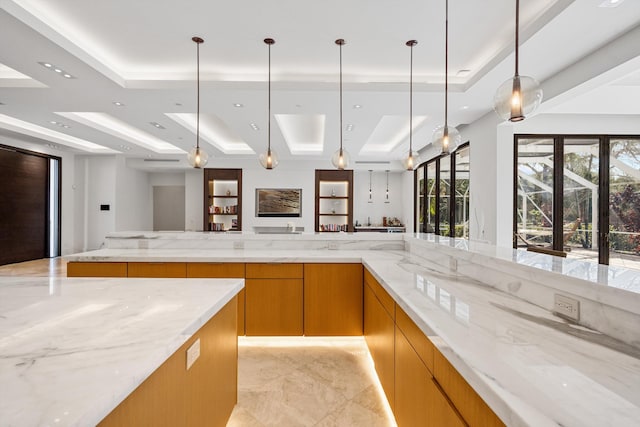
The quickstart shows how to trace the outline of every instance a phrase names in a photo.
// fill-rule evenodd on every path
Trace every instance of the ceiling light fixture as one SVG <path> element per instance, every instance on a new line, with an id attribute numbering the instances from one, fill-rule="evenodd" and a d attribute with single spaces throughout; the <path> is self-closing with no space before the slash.
<path id="1" fill-rule="evenodd" d="M 43 65 L 42 66 L 59 74 L 68 79 L 75 79 L 75 77 L 71 74 L 67 72 L 63 69 L 54 65 L 54 64 L 47 62 L 43 62 L 41 61 L 37 63 L 41 65 Z"/>
<path id="2" fill-rule="evenodd" d="M 362 105 L 358 104 L 356 104 L 352 107 L 355 109 L 361 109 L 362 107 Z"/>
<path id="3" fill-rule="evenodd" d="M 242 108 L 243 106 L 243 104 L 239 103 L 234 103 L 234 105 L 233 103 L 234 107 L 238 108 Z"/>
<path id="4" fill-rule="evenodd" d="M 115 102 L 111 102 L 115 105 L 119 107 L 125 106 L 125 104 L 121 102 L 117 101 L 113 101 Z"/>
<path id="5" fill-rule="evenodd" d="M 259 129 L 259 128 L 256 123 L 252 123 L 254 122 L 250 123 L 250 127 L 255 131 L 258 131 Z"/>
<path id="6" fill-rule="evenodd" d="M 265 38 L 264 43 L 268 45 L 268 145 L 266 153 L 261 153 L 259 157 L 259 162 L 265 169 L 270 170 L 278 166 L 279 160 L 277 153 L 271 149 L 271 143 L 270 139 L 271 133 L 271 46 L 275 44 L 275 40 L 271 38 Z"/>
<path id="7" fill-rule="evenodd" d="M 504 119 L 512 122 L 516 122 L 524 120 L 526 116 L 536 110 L 542 101 L 543 92 L 538 82 L 533 77 L 523 76 L 519 76 L 519 0 L 516 1 L 515 42 L 515 73 L 513 78 L 509 79 L 499 86 L 494 97 L 494 108 L 497 114 Z"/>
<path id="8" fill-rule="evenodd" d="M 334 42 L 339 46 L 340 52 L 340 89 L 339 87 L 340 95 L 340 147 L 333 155 L 331 159 L 333 166 L 340 170 L 344 170 L 349 164 L 350 158 L 349 154 L 343 147 L 343 124 L 342 122 L 343 118 L 342 85 L 342 46 L 346 43 L 344 39 L 338 39 Z"/>
<path id="9" fill-rule="evenodd" d="M 369 192 L 368 203 L 373 203 L 372 196 L 372 171 L 370 168 L 369 173 Z"/>
<path id="10" fill-rule="evenodd" d="M 151 125 L 159 129 L 164 129 L 162 130 L 166 129 L 165 127 L 160 124 L 156 122 L 149 122 Z"/>
<path id="11" fill-rule="evenodd" d="M 199 133 L 200 111 L 200 82 L 199 55 L 200 45 L 205 41 L 201 38 L 196 36 L 192 37 L 192 41 L 196 43 L 197 49 L 197 105 L 196 128 L 196 146 L 191 149 L 188 154 L 187 159 L 190 165 L 195 168 L 199 169 L 206 165 L 208 161 L 208 154 L 199 147 Z"/>
<path id="12" fill-rule="evenodd" d="M 413 71 L 413 48 L 418 42 L 415 40 L 410 40 L 406 42 L 406 46 L 410 46 L 410 83 L 409 98 L 410 102 L 409 109 L 409 150 L 407 155 L 403 162 L 404 168 L 409 171 L 413 171 L 414 167 L 414 155 L 412 142 L 413 120 L 413 116 L 412 107 L 413 103 L 412 99 L 413 83 Z M 387 193 L 387 199 L 388 197 L 388 191 Z"/>
<path id="13" fill-rule="evenodd" d="M 448 154 L 453 146 L 454 149 L 460 142 L 461 137 L 458 131 L 455 127 L 448 125 L 448 26 L 448 0 L 445 0 L 445 86 L 444 125 L 436 128 L 433 135 L 433 144 L 438 148 L 442 154 Z"/>
<path id="14" fill-rule="evenodd" d="M 390 203 L 389 196 L 389 170 L 386 170 L 386 187 L 385 202 L 383 203 Z"/>

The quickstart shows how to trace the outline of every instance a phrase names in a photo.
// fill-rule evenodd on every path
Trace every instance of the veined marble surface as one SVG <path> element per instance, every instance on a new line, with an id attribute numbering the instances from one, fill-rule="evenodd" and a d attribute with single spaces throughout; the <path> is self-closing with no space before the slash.
<path id="1" fill-rule="evenodd" d="M 90 426 L 99 422 L 244 287 L 243 279 L 118 279 L 21 277 L 1 277 L 0 282 L 0 426 Z"/>
<path id="2" fill-rule="evenodd" d="M 532 304 L 499 291 L 474 279 L 453 273 L 443 272 L 441 268 L 414 256 L 396 255 L 396 259 L 377 257 L 363 257 L 365 265 L 452 364 L 508 426 L 577 426 L 637 426 L 640 419 L 640 350 L 592 330 L 571 324 Z"/>

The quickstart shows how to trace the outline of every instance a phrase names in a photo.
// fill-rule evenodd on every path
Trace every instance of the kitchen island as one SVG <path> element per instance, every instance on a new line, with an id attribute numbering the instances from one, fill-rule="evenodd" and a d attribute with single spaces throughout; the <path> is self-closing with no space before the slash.
<path id="1" fill-rule="evenodd" d="M 267 239 L 262 236 L 181 234 L 172 242 L 171 236 L 151 232 L 146 242 L 142 233 L 129 237 L 120 235 L 112 248 L 75 255 L 67 258 L 76 263 L 128 262 L 222 264 L 287 263 L 291 264 L 362 263 L 365 270 L 365 319 L 364 334 L 367 338 L 367 288 L 374 289 L 380 302 L 388 293 L 392 333 L 395 324 L 395 337 L 405 336 L 413 346 L 412 322 L 433 347 L 432 360 L 440 360 L 440 366 L 450 366 L 453 375 L 460 375 L 505 425 L 512 426 L 635 426 L 640 418 L 640 353 L 633 326 L 639 312 L 636 274 L 615 270 L 610 274 L 591 276 L 589 267 L 580 278 L 575 268 L 578 262 L 556 259 L 547 255 L 510 251 L 444 239 L 439 241 L 427 236 L 395 236 L 358 239 L 355 235 L 318 236 L 300 235 Z M 599 326 L 620 330 L 617 338 L 560 318 L 544 307 L 547 299 L 553 300 L 553 293 L 563 289 L 574 296 L 583 290 L 583 318 L 598 325 L 598 315 L 614 312 Z M 434 379 L 453 402 L 456 398 L 432 362 L 425 361 Z M 396 385 L 394 414 L 399 415 L 398 397 L 403 395 Z M 396 370 L 404 364 L 396 362 L 391 368 L 392 376 L 400 377 L 403 373 Z M 478 425 L 470 414 L 464 421 L 470 425 Z M 463 412 L 463 407 L 455 402 L 455 411 Z M 566 272 L 562 266 L 574 267 Z M 599 306 L 589 305 L 597 299 Z"/>
<path id="2" fill-rule="evenodd" d="M 194 386 L 211 407 L 218 398 L 210 393 L 219 384 L 202 382 L 215 380 L 218 374 L 211 364 L 221 363 L 224 395 L 218 400 L 228 408 L 215 407 L 221 413 L 226 411 L 227 417 L 236 401 L 237 346 L 235 309 L 237 293 L 243 288 L 243 279 L 158 279 L 1 277 L 0 285 L 0 426 L 90 426 L 102 422 L 106 425 L 117 424 L 108 417 L 118 417 L 120 408 L 126 409 L 130 422 L 148 423 L 150 413 L 161 414 L 166 422 L 175 418 L 183 426 L 186 413 L 208 416 L 190 402 L 183 401 Z M 186 351 L 196 341 L 200 344 L 200 357 L 187 372 L 185 365 Z M 174 386 L 159 390 L 166 378 L 170 378 Z M 154 403 L 145 408 L 139 402 Z M 211 347 L 211 341 L 216 343 L 215 353 Z"/>

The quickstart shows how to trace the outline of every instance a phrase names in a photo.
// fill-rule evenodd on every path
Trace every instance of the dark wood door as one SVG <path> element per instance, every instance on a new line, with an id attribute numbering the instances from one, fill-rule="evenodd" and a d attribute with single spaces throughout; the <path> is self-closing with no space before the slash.
<path id="1" fill-rule="evenodd" d="M 0 148 L 0 265 L 42 258 L 47 256 L 48 158 Z"/>

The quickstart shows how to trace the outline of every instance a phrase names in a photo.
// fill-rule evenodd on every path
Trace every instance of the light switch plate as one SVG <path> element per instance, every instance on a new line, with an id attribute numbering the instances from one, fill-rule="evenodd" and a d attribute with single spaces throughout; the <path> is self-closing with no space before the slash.
<path id="1" fill-rule="evenodd" d="M 579 301 L 565 296 L 560 294 L 554 294 L 554 307 L 553 311 L 560 316 L 577 322 L 579 319 Z"/>
<path id="2" fill-rule="evenodd" d="M 198 338 L 187 350 L 186 365 L 186 369 L 189 370 L 195 361 L 199 358 L 200 354 L 200 339 Z"/>

